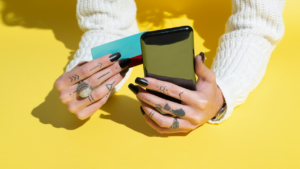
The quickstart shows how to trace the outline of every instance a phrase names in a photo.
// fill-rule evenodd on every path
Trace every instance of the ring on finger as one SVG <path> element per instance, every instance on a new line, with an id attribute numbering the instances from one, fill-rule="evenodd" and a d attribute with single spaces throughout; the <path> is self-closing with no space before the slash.
<path id="1" fill-rule="evenodd" d="M 179 129 L 179 123 L 176 116 L 175 118 L 174 116 L 174 119 L 173 123 L 170 128 L 175 130 Z"/>
<path id="2" fill-rule="evenodd" d="M 76 91 L 78 95 L 82 98 L 86 98 L 87 97 L 91 94 L 92 90 L 92 86 L 89 84 L 82 81 L 81 80 L 78 84 L 77 89 Z"/>

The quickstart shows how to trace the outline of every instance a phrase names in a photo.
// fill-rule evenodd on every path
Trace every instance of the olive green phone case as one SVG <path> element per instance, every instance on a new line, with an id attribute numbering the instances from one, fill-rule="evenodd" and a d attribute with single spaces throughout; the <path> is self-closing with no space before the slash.
<path id="1" fill-rule="evenodd" d="M 194 48 L 193 31 L 191 27 L 187 26 L 182 26 L 184 27 L 179 27 L 149 32 L 144 33 L 141 37 L 141 46 L 143 58 L 144 71 L 145 77 L 152 77 L 161 80 L 170 82 L 182 87 L 192 90 L 197 90 L 195 85 L 196 81 L 194 69 Z M 148 91 L 154 94 L 164 98 L 170 100 L 180 103 L 181 101 L 179 100 L 154 91 Z"/>

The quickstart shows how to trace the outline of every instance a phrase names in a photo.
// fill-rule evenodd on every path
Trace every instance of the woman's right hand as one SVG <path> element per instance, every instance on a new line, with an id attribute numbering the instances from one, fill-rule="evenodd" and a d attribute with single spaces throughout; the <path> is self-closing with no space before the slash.
<path id="1" fill-rule="evenodd" d="M 85 119 L 91 116 L 97 110 L 103 105 L 105 104 L 110 94 L 112 89 L 123 79 L 128 70 L 128 66 L 132 61 L 129 59 L 125 59 L 118 61 L 121 56 L 120 52 L 110 55 L 106 55 L 97 59 L 93 60 L 89 62 L 84 62 L 79 64 L 70 71 L 65 73 L 57 79 L 55 85 L 60 94 L 60 99 L 63 103 L 67 105 L 69 111 L 76 114 L 79 119 Z M 89 84 L 94 88 L 89 96 L 85 98 L 81 98 L 76 92 L 78 84 L 81 80 Z"/>

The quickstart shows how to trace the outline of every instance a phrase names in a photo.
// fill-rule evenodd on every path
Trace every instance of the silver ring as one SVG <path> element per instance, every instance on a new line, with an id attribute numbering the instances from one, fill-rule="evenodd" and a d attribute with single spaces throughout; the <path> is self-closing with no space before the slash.
<path id="1" fill-rule="evenodd" d="M 170 128 L 175 130 L 179 129 L 179 123 L 176 116 L 175 118 L 174 116 L 174 120 L 172 126 Z"/>
<path id="2" fill-rule="evenodd" d="M 89 96 L 91 94 L 92 90 L 92 86 L 87 83 L 86 83 L 82 81 L 81 80 L 78 84 L 77 89 L 76 91 L 79 96 L 83 98 L 85 98 Z"/>

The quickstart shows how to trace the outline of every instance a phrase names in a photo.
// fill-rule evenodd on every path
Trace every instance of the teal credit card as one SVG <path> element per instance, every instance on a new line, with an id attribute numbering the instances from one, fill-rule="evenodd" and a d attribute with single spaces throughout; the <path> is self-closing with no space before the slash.
<path id="1" fill-rule="evenodd" d="M 143 33 L 147 32 L 149 31 L 145 31 L 140 33 L 123 38 L 115 41 L 111 42 L 92 48 L 91 51 L 93 59 L 96 59 L 105 55 L 114 53 L 119 52 L 121 53 L 121 58 L 119 59 L 132 58 L 138 56 L 142 54 L 140 42 L 140 38 Z"/>

